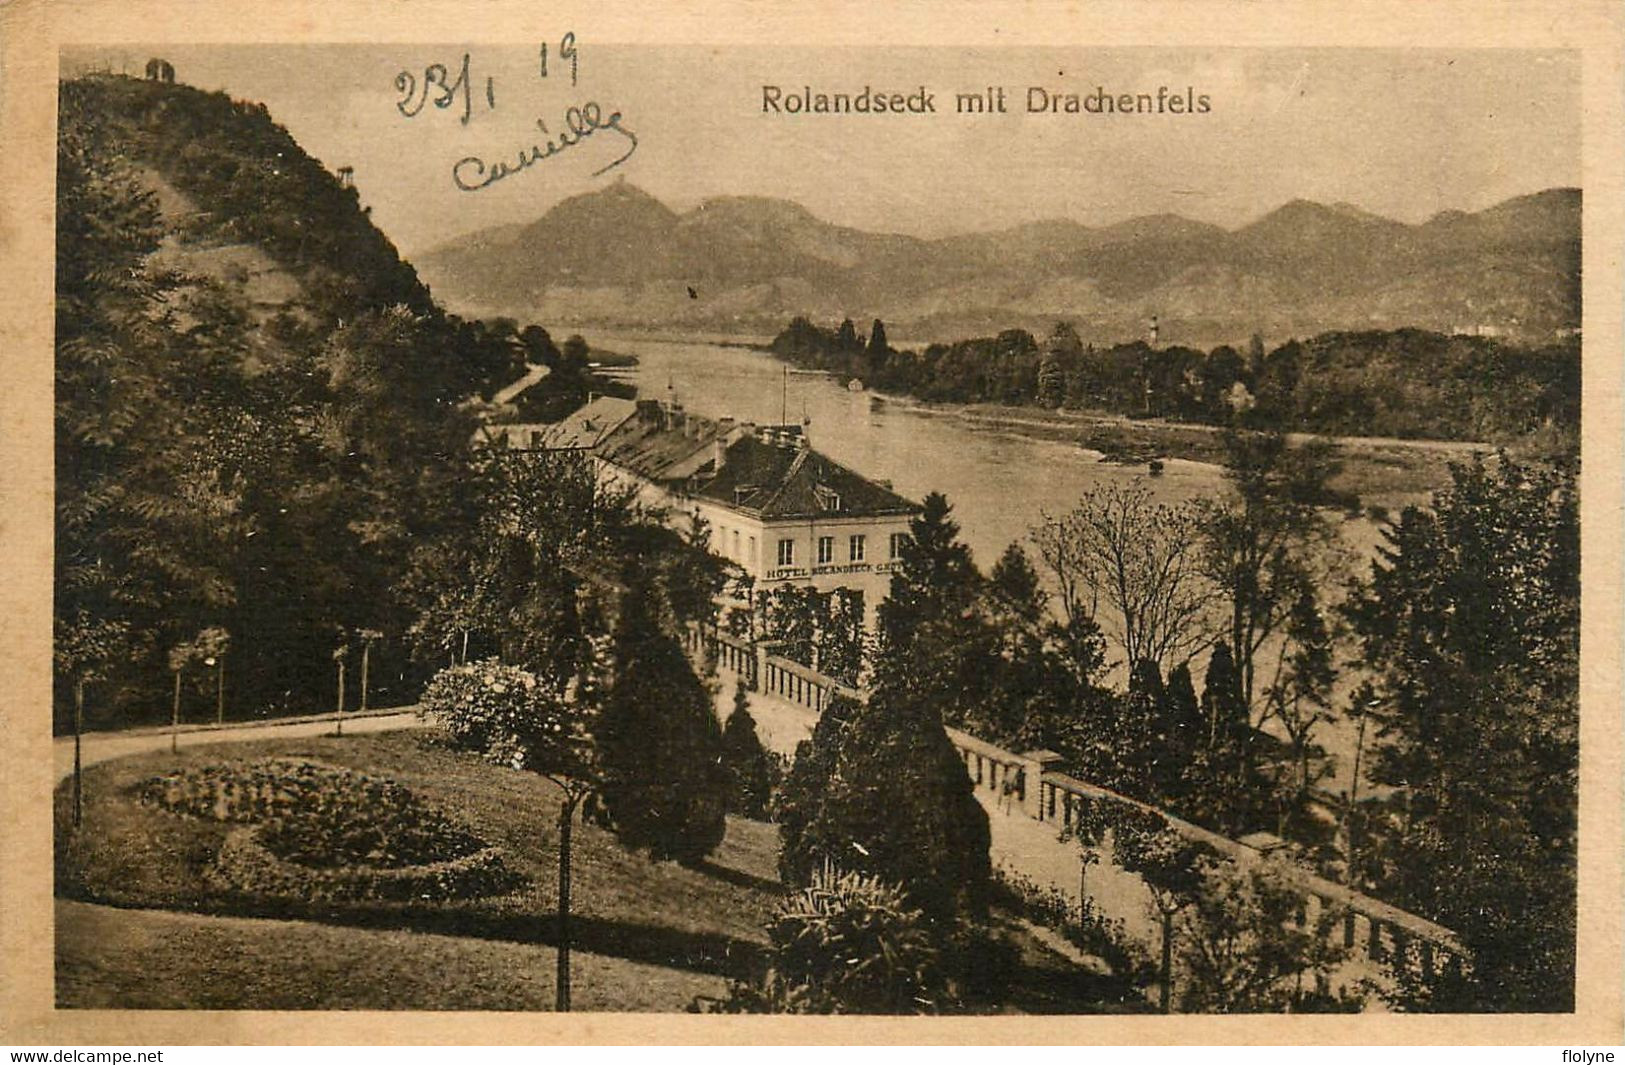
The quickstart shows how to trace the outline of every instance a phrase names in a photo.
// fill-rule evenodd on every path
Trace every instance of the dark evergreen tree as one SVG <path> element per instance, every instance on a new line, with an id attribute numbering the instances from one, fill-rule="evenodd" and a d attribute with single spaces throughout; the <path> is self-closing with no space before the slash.
<path id="1" fill-rule="evenodd" d="M 723 764 L 729 779 L 728 807 L 730 811 L 745 817 L 760 819 L 766 815 L 773 785 L 772 762 L 757 733 L 756 723 L 749 709 L 747 692 L 742 679 L 736 688 L 732 710 L 724 728 L 722 739 Z"/>
<path id="2" fill-rule="evenodd" d="M 1058 320 L 1047 339 L 1044 354 L 1038 367 L 1037 398 L 1041 404 L 1052 408 L 1061 406 L 1067 397 L 1067 381 L 1082 369 L 1083 345 L 1074 327 L 1068 322 Z"/>
<path id="3" fill-rule="evenodd" d="M 980 610 L 983 580 L 973 565 L 969 548 L 958 539 L 959 525 L 953 520 L 951 506 L 941 493 L 930 493 L 924 501 L 922 512 L 914 521 L 893 574 L 889 597 L 877 607 L 877 652 L 874 667 L 874 684 L 890 683 L 934 705 L 952 723 L 987 699 L 993 677 L 986 665 L 997 652 L 998 637 Z"/>
<path id="4" fill-rule="evenodd" d="M 836 344 L 842 352 L 854 353 L 862 350 L 863 346 L 856 333 L 853 321 L 849 318 L 843 320 L 836 333 Z"/>
<path id="5" fill-rule="evenodd" d="M 1022 622 L 1035 626 L 1041 620 L 1047 597 L 1040 587 L 1038 575 L 1020 544 L 1013 542 L 999 558 L 990 575 L 990 589 L 1000 607 Z"/>
<path id="6" fill-rule="evenodd" d="M 891 349 L 887 340 L 885 328 L 881 320 L 877 318 L 873 322 L 870 336 L 864 357 L 869 377 L 872 381 L 885 372 L 890 359 Z"/>
<path id="7" fill-rule="evenodd" d="M 1207 743 L 1207 727 L 1194 686 L 1189 661 L 1178 664 L 1169 675 L 1164 691 L 1160 748 L 1157 757 L 1157 785 L 1161 794 L 1176 800 L 1182 792 L 1187 773 L 1195 756 Z"/>
<path id="8" fill-rule="evenodd" d="M 1166 697 L 1160 670 L 1154 660 L 1142 659 L 1132 671 L 1127 692 L 1117 701 L 1118 715 L 1115 729 L 1116 741 L 1113 747 L 1112 787 L 1147 802 L 1157 798 L 1158 758 L 1163 748 L 1163 716 Z"/>
<path id="9" fill-rule="evenodd" d="M 841 868 L 867 872 L 901 885 L 913 904 L 938 920 L 983 909 L 990 872 L 988 823 L 963 762 L 943 730 L 944 692 L 955 680 L 926 674 L 946 671 L 966 681 L 971 668 L 963 649 L 952 647 L 953 635 L 974 611 L 979 581 L 944 498 L 933 492 L 915 522 L 893 580 L 891 596 L 880 608 L 880 645 L 871 697 L 831 739 L 834 757 L 823 751 L 810 773 L 832 764 L 820 792 L 814 791 L 799 766 L 792 771 L 791 800 L 800 804 L 792 824 L 787 823 L 781 862 L 791 883 L 803 884 L 826 859 Z"/>
<path id="10" fill-rule="evenodd" d="M 727 780 L 722 763 L 722 737 L 709 694 L 697 678 L 678 640 L 661 627 L 648 577 L 635 573 L 622 597 L 614 637 L 615 671 L 596 732 L 601 764 L 603 813 L 627 847 L 646 849 L 656 858 L 695 863 L 714 849 L 724 836 Z"/>
<path id="11" fill-rule="evenodd" d="M 838 694 L 831 698 L 818 718 L 810 738 L 799 743 L 783 785 L 773 802 L 773 815 L 780 828 L 782 843 L 779 862 L 781 877 L 786 883 L 805 882 L 819 861 L 803 844 L 808 828 L 819 813 L 825 792 L 852 720 L 857 711 L 857 704 L 846 696 Z"/>
<path id="12" fill-rule="evenodd" d="M 1227 644 L 1220 642 L 1215 648 L 1210 658 L 1205 676 L 1201 710 L 1207 729 L 1206 746 L 1210 749 L 1247 744 L 1251 738 L 1250 716 L 1242 696 L 1234 659 Z"/>
<path id="13" fill-rule="evenodd" d="M 1435 495 L 1432 509 L 1409 508 L 1392 528 L 1370 580 L 1351 605 L 1365 663 L 1377 673 L 1383 743 L 1373 750 L 1372 779 L 1404 790 L 1388 814 L 1398 826 L 1379 840 L 1394 901 L 1454 930 L 1474 953 L 1470 973 L 1436 972 L 1433 981 L 1405 980 L 1401 998 L 1408 1009 L 1566 1012 L 1574 1007 L 1580 603 L 1578 498 L 1573 468 L 1527 466 L 1504 455 L 1453 467 L 1451 486 Z"/>
<path id="14" fill-rule="evenodd" d="M 1208 665 L 1201 702 L 1202 729 L 1205 741 L 1186 766 L 1179 788 L 1182 797 L 1180 810 L 1187 818 L 1223 833 L 1234 835 L 1244 832 L 1269 789 L 1269 782 L 1260 779 L 1253 760 L 1253 732 L 1232 656 L 1222 642 L 1215 648 Z"/>

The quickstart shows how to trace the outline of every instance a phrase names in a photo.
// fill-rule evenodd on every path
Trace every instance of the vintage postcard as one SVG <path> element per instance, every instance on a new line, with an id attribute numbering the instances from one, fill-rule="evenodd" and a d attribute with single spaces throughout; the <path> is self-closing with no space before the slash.
<path id="1" fill-rule="evenodd" d="M 1620 1040 L 1620 11 L 1605 5 L 1235 6 L 589 6 L 18 3 L 3 9 L 6 178 L 6 697 L 5 1040 L 19 1043 L 739 1041 L 1616 1043 Z"/>

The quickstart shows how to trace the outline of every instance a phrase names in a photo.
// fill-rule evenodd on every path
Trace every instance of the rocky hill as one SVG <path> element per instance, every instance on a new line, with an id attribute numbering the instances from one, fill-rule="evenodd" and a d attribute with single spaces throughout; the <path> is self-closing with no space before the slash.
<path id="1" fill-rule="evenodd" d="M 624 181 L 565 201 L 534 222 L 496 227 L 450 242 L 419 258 L 420 271 L 451 304 L 487 310 L 522 308 L 574 325 L 651 326 L 773 332 L 790 316 L 882 318 L 909 337 L 952 337 L 1019 325 L 1039 330 L 1056 317 L 1072 319 L 1086 339 L 1119 339 L 1141 333 L 1152 314 L 1160 317 L 1164 338 L 1197 344 L 1243 339 L 1253 332 L 1306 335 L 1332 329 L 1419 327 L 1447 332 L 1471 330 L 1542 342 L 1579 321 L 1580 192 L 1554 188 L 1473 213 L 1450 211 L 1413 226 L 1344 205 L 1294 201 L 1235 231 L 1170 215 L 1147 216 L 1099 228 L 1061 219 L 935 240 L 866 232 L 823 222 L 793 202 L 761 198 L 718 198 L 679 214 Z"/>

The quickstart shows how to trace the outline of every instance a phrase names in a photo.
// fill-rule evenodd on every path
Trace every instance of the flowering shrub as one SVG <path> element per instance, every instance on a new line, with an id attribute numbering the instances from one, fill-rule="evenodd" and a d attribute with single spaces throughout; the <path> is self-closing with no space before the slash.
<path id="1" fill-rule="evenodd" d="M 489 659 L 442 669 L 425 688 L 420 700 L 420 713 L 438 720 L 458 746 L 477 751 L 492 761 L 518 769 L 540 767 L 530 764 L 543 756 L 544 752 L 563 750 L 574 739 L 568 704 L 540 683 L 533 673 Z"/>

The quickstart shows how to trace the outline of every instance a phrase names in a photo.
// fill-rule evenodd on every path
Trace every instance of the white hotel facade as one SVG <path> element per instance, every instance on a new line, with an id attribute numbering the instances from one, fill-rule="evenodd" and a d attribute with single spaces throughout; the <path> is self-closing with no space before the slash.
<path id="1" fill-rule="evenodd" d="M 644 501 L 666 507 L 675 523 L 697 514 L 710 527 L 712 551 L 752 578 L 756 591 L 769 593 L 783 584 L 811 586 L 825 592 L 841 588 L 862 592 L 866 624 L 872 625 L 876 605 L 889 594 L 890 578 L 919 505 L 895 493 L 888 484 L 871 480 L 811 449 L 803 426 L 764 426 L 690 415 L 678 404 L 599 397 L 545 433 L 505 434 L 509 446 L 583 449 L 591 453 L 606 473 L 635 485 Z M 503 427 L 492 426 L 488 432 L 495 437 Z"/>

